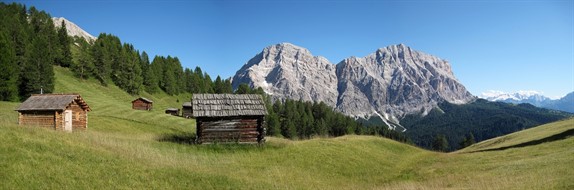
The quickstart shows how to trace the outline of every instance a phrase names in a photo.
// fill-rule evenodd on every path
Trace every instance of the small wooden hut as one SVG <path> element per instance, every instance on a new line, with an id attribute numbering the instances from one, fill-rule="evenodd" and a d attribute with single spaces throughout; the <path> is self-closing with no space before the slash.
<path id="1" fill-rule="evenodd" d="M 141 110 L 148 110 L 148 111 L 152 109 L 153 107 L 153 101 L 150 100 L 142 97 L 140 97 L 132 101 L 132 109 Z"/>
<path id="2" fill-rule="evenodd" d="M 169 114 L 175 116 L 179 116 L 179 111 L 181 111 L 177 108 L 167 108 L 165 111 L 166 114 Z"/>
<path id="3" fill-rule="evenodd" d="M 256 94 L 243 94 L 239 95 L 233 94 L 193 94 L 192 101 L 192 116 L 196 118 L 197 134 L 197 143 L 211 143 L 218 142 L 223 143 L 227 142 L 238 143 L 261 143 L 265 141 L 264 117 L 267 113 L 265 105 L 261 96 Z"/>
<path id="4" fill-rule="evenodd" d="M 79 94 L 34 94 L 25 101 L 15 110 L 19 112 L 18 121 L 19 125 L 33 125 L 52 128 L 59 130 L 70 131 L 78 129 L 87 129 L 88 123 L 88 116 L 87 112 L 91 110 L 87 103 L 82 98 Z"/>
<path id="5" fill-rule="evenodd" d="M 192 116 L 192 103 L 190 102 L 184 102 L 182 106 L 182 117 L 187 118 L 191 118 Z"/>

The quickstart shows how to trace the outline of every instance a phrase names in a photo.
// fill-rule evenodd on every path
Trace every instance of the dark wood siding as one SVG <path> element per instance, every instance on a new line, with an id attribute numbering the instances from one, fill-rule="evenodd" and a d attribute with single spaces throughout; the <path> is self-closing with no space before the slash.
<path id="1" fill-rule="evenodd" d="M 151 110 L 153 106 L 153 104 L 151 103 L 146 102 L 140 99 L 139 99 L 132 101 L 132 109 L 141 110 Z"/>
<path id="2" fill-rule="evenodd" d="M 183 107 L 182 112 L 182 116 L 186 118 L 188 118 L 192 117 L 192 107 Z"/>
<path id="3" fill-rule="evenodd" d="M 233 142 L 242 143 L 258 143 L 264 141 L 263 121 L 263 117 L 223 117 L 219 118 L 196 118 L 198 128 L 197 133 L 199 143 Z"/>
<path id="4" fill-rule="evenodd" d="M 19 124 L 22 125 L 33 125 L 37 126 L 55 128 L 56 120 L 55 116 L 56 111 L 23 111 L 19 113 Z"/>
<path id="5" fill-rule="evenodd" d="M 179 116 L 179 109 L 175 110 L 165 110 L 165 113 L 168 114 L 175 116 Z"/>

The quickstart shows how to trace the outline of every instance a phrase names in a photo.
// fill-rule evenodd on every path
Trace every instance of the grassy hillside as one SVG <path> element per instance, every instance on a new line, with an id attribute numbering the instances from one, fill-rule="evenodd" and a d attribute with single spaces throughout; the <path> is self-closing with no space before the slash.
<path id="1" fill-rule="evenodd" d="M 366 136 L 346 136 L 338 138 L 298 141 L 270 138 L 264 146 L 246 145 L 190 145 L 187 140 L 194 134 L 194 121 L 163 114 L 163 107 L 177 107 L 185 96 L 173 97 L 162 95 L 144 95 L 154 100 L 156 109 L 152 112 L 131 110 L 130 101 L 134 98 L 113 86 L 103 87 L 92 81 L 77 81 L 66 69 L 56 68 L 56 91 L 61 92 L 79 92 L 93 109 L 89 114 L 89 127 L 87 131 L 68 133 L 33 127 L 21 127 L 16 125 L 17 113 L 13 110 L 19 103 L 0 102 L 0 156 L 0 189 L 49 188 L 81 189 L 87 188 L 200 189 L 318 189 L 435 189 L 439 188 L 502 189 L 574 189 L 574 169 L 574 138 L 556 138 L 549 142 L 516 147 L 512 146 L 547 138 L 574 129 L 574 119 L 541 126 L 503 137 L 504 141 L 478 143 L 461 151 L 447 154 L 428 151 L 383 138 Z M 501 147 L 513 147 L 498 150 Z"/>

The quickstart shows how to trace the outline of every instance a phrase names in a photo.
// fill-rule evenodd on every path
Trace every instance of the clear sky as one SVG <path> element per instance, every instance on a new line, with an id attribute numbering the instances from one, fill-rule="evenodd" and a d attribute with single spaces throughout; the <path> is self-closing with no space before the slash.
<path id="1" fill-rule="evenodd" d="M 186 0 L 150 1 L 119 1 L 97 0 L 93 1 L 59 0 L 43 1 L 17 1 L 46 11 L 54 17 L 65 17 L 95 36 L 103 32 L 116 35 L 125 43 L 131 43 L 141 51 L 146 51 L 152 60 L 154 55 L 177 56 L 184 67 L 193 68 L 199 66 L 213 77 L 220 75 L 225 78 L 230 77 L 245 63 L 267 46 L 283 42 L 289 42 L 308 49 L 315 55 L 324 56 L 335 64 L 350 56 L 366 56 L 379 48 L 394 44 L 403 43 L 415 49 L 449 60 L 456 76 L 474 96 L 490 89 L 511 92 L 522 90 L 537 90 L 550 97 L 560 97 L 574 90 L 574 1 L 570 0 L 476 0 L 470 1 L 448 0 L 437 1 L 415 0 L 408 1 L 344 0 L 284 0 L 274 1 L 252 0 L 243 1 L 239 0 L 192 1 Z"/>

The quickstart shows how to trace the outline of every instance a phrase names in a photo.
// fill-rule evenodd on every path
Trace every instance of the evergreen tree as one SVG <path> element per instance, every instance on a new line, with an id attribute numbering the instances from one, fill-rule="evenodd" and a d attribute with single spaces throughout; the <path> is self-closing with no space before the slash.
<path id="1" fill-rule="evenodd" d="M 204 77 L 204 83 L 205 93 L 214 93 L 214 87 L 213 82 L 209 74 L 205 72 L 203 75 Z"/>
<path id="2" fill-rule="evenodd" d="M 121 43 L 118 37 L 103 33 L 98 36 L 98 39 L 94 42 L 94 46 L 92 48 L 92 57 L 94 61 L 94 77 L 99 80 L 102 85 L 107 85 L 108 81 L 110 80 L 112 75 L 116 76 L 116 77 L 120 74 L 119 67 L 124 67 L 119 63 L 122 52 L 121 51 L 122 47 Z"/>
<path id="3" fill-rule="evenodd" d="M 140 56 L 138 52 L 134 48 L 131 44 L 125 44 L 121 50 L 121 56 L 119 56 L 120 60 L 117 63 L 116 69 L 113 76 L 114 82 L 120 88 L 131 94 L 138 94 L 141 88 L 143 80 L 141 72 Z"/>
<path id="4" fill-rule="evenodd" d="M 32 94 L 41 92 L 48 93 L 52 92 L 54 88 L 54 74 L 52 66 L 54 63 L 54 55 L 56 54 L 54 46 L 56 37 L 56 32 L 50 16 L 45 12 L 36 10 L 33 6 L 29 9 L 30 31 L 30 43 L 25 44 L 24 59 L 20 66 L 21 69 L 20 74 L 19 94 L 21 99 L 26 99 Z"/>
<path id="5" fill-rule="evenodd" d="M 195 81 L 193 81 L 193 73 L 190 68 L 185 68 L 184 73 L 184 80 L 186 81 L 185 92 L 192 93 L 194 93 L 194 86 L 193 86 Z"/>
<path id="6" fill-rule="evenodd" d="M 447 151 L 449 147 L 448 142 L 445 136 L 446 135 L 440 134 L 436 136 L 435 137 L 432 146 L 434 150 L 438 151 L 445 152 Z"/>
<path id="7" fill-rule="evenodd" d="M 58 37 L 58 46 L 57 50 L 59 50 L 58 55 L 56 55 L 56 64 L 57 64 L 63 67 L 70 67 L 70 66 L 72 62 L 72 55 L 70 45 L 70 38 L 67 33 L 66 24 L 64 20 L 62 20 L 61 27 L 59 28 L 57 33 Z"/>
<path id="8" fill-rule="evenodd" d="M 469 146 L 475 143 L 476 143 L 474 137 L 475 136 L 471 133 L 470 133 L 466 135 L 465 136 L 463 139 L 459 144 L 461 149 Z"/>
<path id="9" fill-rule="evenodd" d="M 148 68 L 148 69 L 145 75 L 146 75 L 145 82 L 144 84 L 147 92 L 152 93 L 156 93 L 160 91 L 159 83 L 159 79 L 162 78 L 162 72 L 163 74 L 162 67 L 163 61 L 161 57 L 156 55 Z"/>
<path id="10" fill-rule="evenodd" d="M 224 79 L 223 88 L 223 92 L 221 93 L 229 93 L 227 94 L 233 93 L 233 91 L 232 84 L 230 79 L 226 79 L 225 81 Z"/>
<path id="11" fill-rule="evenodd" d="M 94 69 L 92 56 L 90 52 L 90 46 L 87 41 L 86 41 L 82 38 L 77 38 L 76 43 L 80 44 L 79 45 L 79 49 L 77 57 L 72 63 L 70 67 L 71 70 L 78 78 L 83 79 L 87 79 L 93 71 Z"/>
<path id="12" fill-rule="evenodd" d="M 206 93 L 207 91 L 206 87 L 205 86 L 204 78 L 202 69 L 200 67 L 196 67 L 194 71 L 195 79 L 197 79 L 192 81 L 198 81 L 194 83 L 195 87 L 194 89 L 196 89 L 196 93 Z"/>
<path id="13" fill-rule="evenodd" d="M 214 93 L 219 94 L 223 93 L 224 90 L 222 89 L 224 88 L 223 85 L 223 81 L 222 81 L 220 76 L 218 75 L 216 78 L 216 79 L 213 84 L 214 86 L 213 85 L 214 91 Z"/>
<path id="14" fill-rule="evenodd" d="M 240 83 L 236 91 L 235 90 L 235 94 L 249 94 L 251 93 L 251 89 L 248 84 L 244 83 Z"/>
<path id="15" fill-rule="evenodd" d="M 274 136 L 280 134 L 279 132 L 280 130 L 281 124 L 278 115 L 274 112 L 270 112 L 266 118 L 267 128 L 267 135 Z"/>
<path id="16" fill-rule="evenodd" d="M 35 38 L 29 46 L 29 50 L 26 51 L 26 55 L 27 59 L 26 63 L 23 67 L 23 71 L 21 73 L 21 80 L 20 95 L 22 99 L 26 99 L 28 97 L 32 94 L 47 93 L 52 93 L 54 86 L 54 75 L 51 63 L 53 59 L 50 55 L 51 55 L 49 50 L 45 48 L 48 44 L 47 39 L 40 37 Z"/>
<path id="17" fill-rule="evenodd" d="M 14 45 L 10 41 L 8 35 L 6 35 L 7 32 L 0 30 L 0 68 L 4 69 L 0 74 L 0 101 L 18 101 L 18 79 L 19 71 L 15 49 Z"/>

